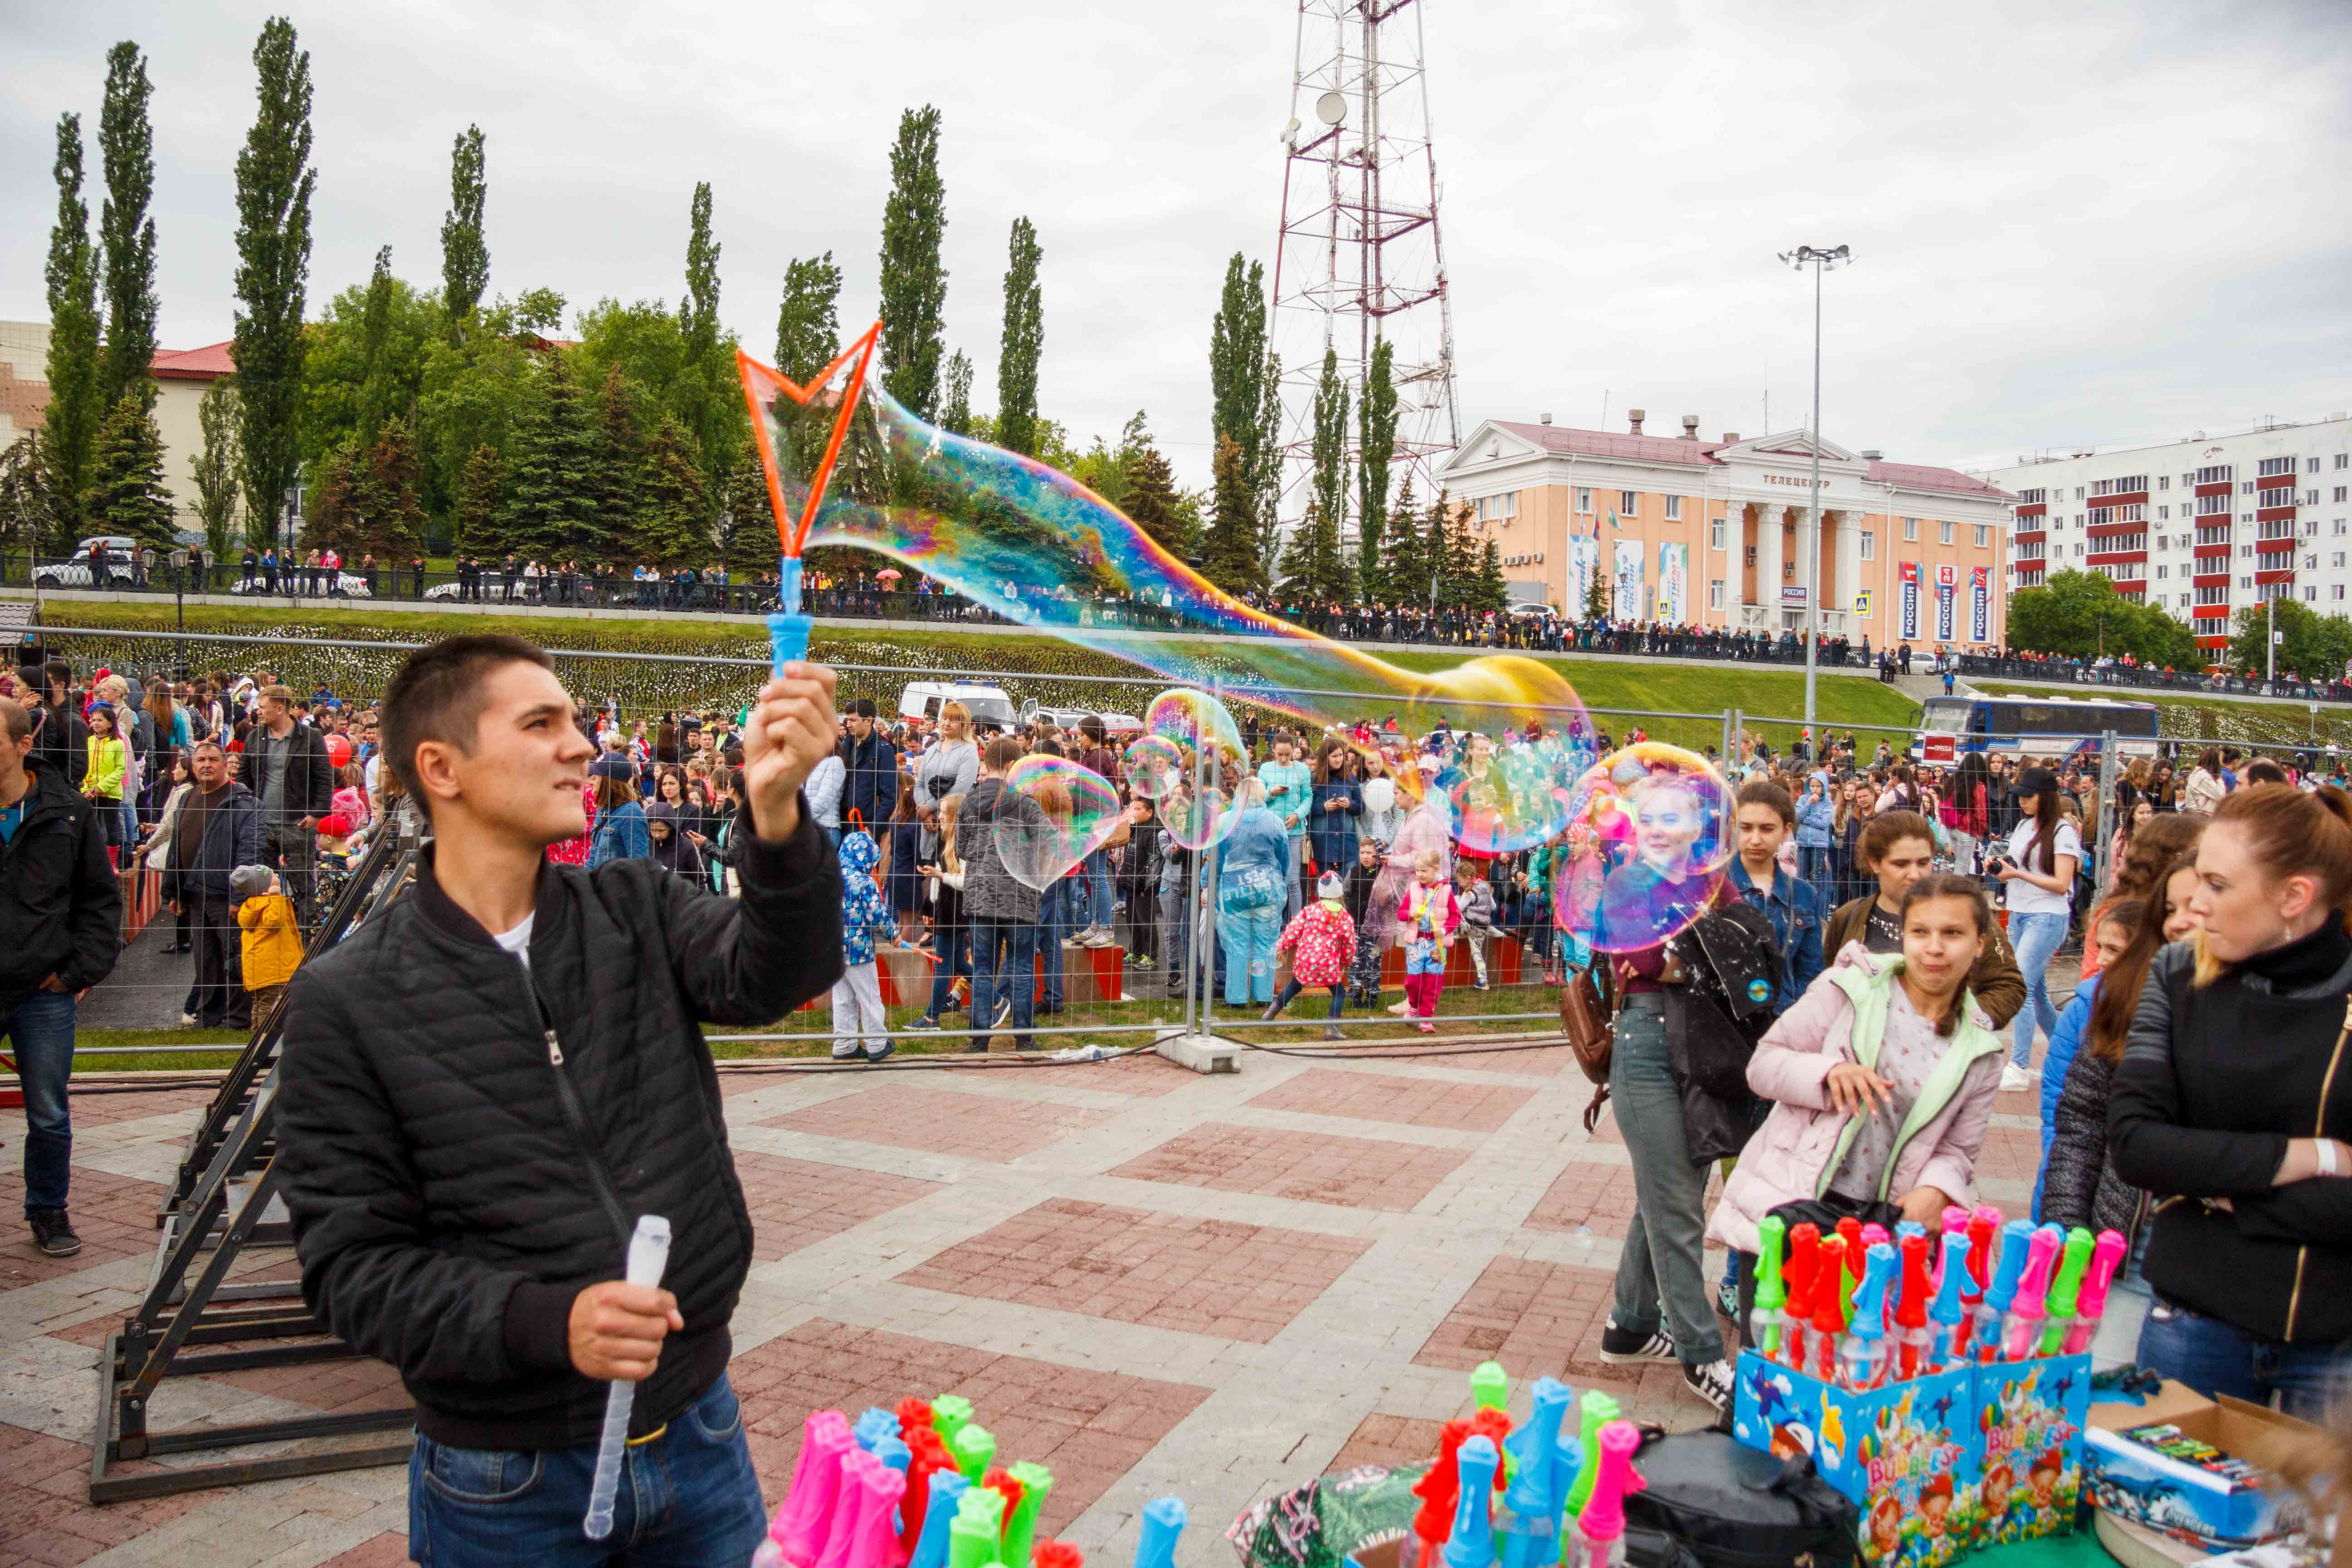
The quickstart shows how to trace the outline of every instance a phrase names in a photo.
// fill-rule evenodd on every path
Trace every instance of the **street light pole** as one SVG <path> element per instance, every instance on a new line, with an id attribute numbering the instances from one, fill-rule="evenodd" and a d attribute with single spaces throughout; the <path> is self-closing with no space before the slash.
<path id="1" fill-rule="evenodd" d="M 1801 271 L 1809 264 L 1814 268 L 1816 279 L 1811 479 L 1805 531 L 1800 546 L 1804 558 L 1805 727 L 1809 734 L 1815 730 L 1817 703 L 1817 648 L 1819 624 L 1819 563 L 1821 400 L 1822 273 L 1830 268 L 1852 260 L 1848 245 L 1824 248 L 1801 246 L 1793 252 L 1781 254 L 1780 260 Z"/>

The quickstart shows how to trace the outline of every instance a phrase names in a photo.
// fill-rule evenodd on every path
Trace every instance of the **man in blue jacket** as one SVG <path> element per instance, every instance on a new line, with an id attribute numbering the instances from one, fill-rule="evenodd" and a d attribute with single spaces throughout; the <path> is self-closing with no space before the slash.
<path id="1" fill-rule="evenodd" d="M 877 709 L 871 698 L 860 698 L 851 704 L 845 717 L 845 733 L 838 749 L 845 773 L 839 811 L 845 829 L 854 810 L 870 835 L 890 819 L 898 797 L 898 752 L 877 722 Z"/>

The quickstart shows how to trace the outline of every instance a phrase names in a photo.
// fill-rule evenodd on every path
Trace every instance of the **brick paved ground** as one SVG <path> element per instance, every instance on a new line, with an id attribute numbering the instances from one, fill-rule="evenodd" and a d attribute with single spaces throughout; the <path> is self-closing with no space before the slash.
<path id="1" fill-rule="evenodd" d="M 1520 1381 L 1545 1372 L 1616 1394 L 1637 1417 L 1681 1426 L 1706 1419 L 1671 1368 L 1604 1366 L 1596 1347 L 1633 1191 L 1622 1139 L 1609 1118 L 1589 1137 L 1579 1122 L 1591 1089 L 1561 1050 L 1339 1062 L 1251 1054 L 1235 1075 L 1199 1078 L 1151 1058 L 1037 1069 L 730 1076 L 726 1111 L 755 1226 L 755 1261 L 735 1319 L 733 1378 L 772 1502 L 786 1481 L 808 1411 L 955 1392 L 970 1398 L 1007 1458 L 1035 1458 L 1057 1475 L 1046 1524 L 1108 1565 L 1131 1552 L 1140 1504 L 1174 1491 L 1192 1510 L 1183 1568 L 1228 1563 L 1221 1530 L 1250 1500 L 1348 1462 L 1411 1460 L 1430 1452 L 1438 1423 L 1468 1408 L 1465 1371 L 1491 1356 Z M 389 1564 L 405 1560 L 405 1473 L 391 1468 L 97 1509 L 85 1501 L 96 1351 L 142 1285 L 153 1245 L 152 1214 L 200 1097 L 182 1091 L 78 1101 L 73 1209 L 89 1247 L 72 1261 L 39 1259 L 19 1229 L 0 1232 L 0 1564 Z M 173 1381 L 163 1418 L 199 1424 L 373 1405 L 399 1397 L 384 1368 L 350 1363 Z M 2038 1155 L 2037 1096 L 2004 1095 L 1979 1172 L 1986 1198 L 2021 1213 Z M 0 1114 L 0 1227 L 16 1225 L 20 1113 Z M 247 1259 L 243 1277 L 287 1273 L 290 1258 L 265 1251 Z"/>

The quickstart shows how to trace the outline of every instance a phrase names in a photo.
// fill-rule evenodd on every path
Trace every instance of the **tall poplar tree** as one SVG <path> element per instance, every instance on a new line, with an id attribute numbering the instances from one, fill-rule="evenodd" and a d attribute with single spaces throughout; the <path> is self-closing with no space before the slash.
<path id="1" fill-rule="evenodd" d="M 391 363 L 390 342 L 394 287 L 390 263 L 391 247 L 379 247 L 362 309 L 361 325 L 362 374 L 358 416 L 352 433 L 355 449 L 363 453 L 372 448 L 386 420 L 394 414 L 393 384 L 396 368 Z"/>
<path id="2" fill-rule="evenodd" d="M 840 353 L 837 300 L 843 276 L 829 249 L 818 258 L 794 258 L 786 267 L 778 321 L 774 368 L 796 383 L 804 384 Z"/>
<path id="3" fill-rule="evenodd" d="M 1034 226 L 1025 216 L 1014 219 L 1010 234 L 1007 268 L 1003 283 L 1004 304 L 998 379 L 997 445 L 1024 455 L 1034 455 L 1037 447 L 1038 372 L 1043 336 L 1042 297 L 1039 272 L 1042 255 Z"/>
<path id="4" fill-rule="evenodd" d="M 451 204 L 440 230 L 444 254 L 443 307 L 446 323 L 460 334 L 471 321 L 486 289 L 489 266 L 484 225 L 487 188 L 484 136 L 478 125 L 469 125 L 466 132 L 454 138 L 451 172 Z"/>
<path id="5" fill-rule="evenodd" d="M 1313 491 L 1314 513 L 1318 530 L 1329 531 L 1335 555 L 1344 527 L 1349 489 L 1349 389 L 1339 376 L 1336 349 L 1328 346 L 1313 405 Z M 1315 545 L 1317 592 L 1321 595 L 1328 585 L 1318 542 Z"/>
<path id="6" fill-rule="evenodd" d="M 153 186 L 152 136 L 148 110 L 152 89 L 137 44 L 125 40 L 110 50 L 99 142 L 106 192 L 100 222 L 107 313 L 105 348 L 99 376 L 100 396 L 110 408 L 129 394 L 152 409 L 156 395 L 150 370 L 156 351 L 155 227 L 148 211 Z"/>
<path id="7" fill-rule="evenodd" d="M 1219 308 L 1213 321 L 1210 352 L 1213 437 L 1229 437 L 1243 447 L 1245 457 L 1255 451 L 1265 353 L 1266 321 L 1262 264 L 1245 262 L 1238 251 L 1229 260 Z"/>
<path id="8" fill-rule="evenodd" d="M 85 169 L 79 116 L 68 113 L 58 119 L 54 174 L 59 198 L 45 271 L 51 327 L 46 371 L 50 397 L 41 431 L 48 518 L 46 545 L 56 552 L 68 551 L 86 531 L 85 492 L 89 486 L 90 456 L 106 407 L 100 398 L 100 316 L 97 304 L 97 263 L 88 229 L 88 205 L 81 194 Z"/>
<path id="9" fill-rule="evenodd" d="M 698 182 L 692 199 L 686 268 L 688 292 L 678 308 L 685 362 L 673 402 L 696 443 L 704 474 L 711 479 L 735 456 L 738 425 L 733 416 L 740 403 L 730 394 L 737 384 L 731 354 L 721 352 L 719 314 L 720 296 L 719 268 L 721 247 L 712 236 L 710 185 Z"/>
<path id="10" fill-rule="evenodd" d="M 973 374 L 970 359 L 959 349 L 950 357 L 944 373 L 945 391 L 938 423 L 941 428 L 954 435 L 969 437 L 973 434 L 974 421 L 971 406 L 971 394 Z"/>
<path id="11" fill-rule="evenodd" d="M 296 30 L 284 17 L 266 22 L 253 53 L 258 79 L 258 113 L 236 165 L 239 216 L 233 353 L 240 384 L 246 525 L 249 543 L 267 545 L 296 474 L 299 457 L 299 412 L 304 355 L 302 330 L 305 283 L 310 247 L 310 208 L 317 175 L 310 167 L 311 88 L 309 56 L 298 48 Z"/>
<path id="12" fill-rule="evenodd" d="M 1378 574 L 1381 552 L 1391 468 L 1395 452 L 1398 405 L 1393 381 L 1393 345 L 1384 339 L 1376 342 L 1366 374 L 1359 413 L 1358 523 L 1359 570 L 1368 595 Z"/>
<path id="13" fill-rule="evenodd" d="M 884 390 L 923 419 L 931 420 L 938 411 L 944 358 L 944 303 L 948 276 L 940 257 L 945 226 L 944 190 L 939 170 L 940 112 L 933 106 L 903 111 L 890 158 L 892 187 L 886 203 L 880 254 L 881 354 Z"/>
<path id="14" fill-rule="evenodd" d="M 192 474 L 197 493 L 196 510 L 208 551 L 216 561 L 229 554 L 237 500 L 239 459 L 237 393 L 234 377 L 222 377 L 209 384 L 199 403 L 198 413 L 202 442 Z"/>
<path id="15" fill-rule="evenodd" d="M 1265 575 L 1260 550 L 1260 533 L 1255 503 L 1242 447 L 1230 435 L 1219 436 L 1213 461 L 1213 520 L 1204 542 L 1203 572 L 1213 584 L 1230 593 L 1238 595 L 1265 586 Z"/>

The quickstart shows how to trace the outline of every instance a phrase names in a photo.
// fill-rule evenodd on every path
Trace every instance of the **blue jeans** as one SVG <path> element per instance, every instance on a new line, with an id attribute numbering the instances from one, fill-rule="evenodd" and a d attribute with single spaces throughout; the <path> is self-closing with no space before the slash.
<path id="1" fill-rule="evenodd" d="M 1670 1063 L 1661 996 L 1651 993 L 1628 996 L 1616 1026 L 1610 1079 L 1612 1102 L 1633 1173 L 1638 1205 L 1628 1225 L 1616 1273 L 1612 1318 L 1619 1328 L 1646 1335 L 1658 1326 L 1661 1302 L 1682 1363 L 1691 1367 L 1723 1358 L 1724 1340 L 1703 1273 L 1703 1206 L 1711 1165 L 1691 1162 L 1684 1126 L 1682 1100 Z"/>
<path id="2" fill-rule="evenodd" d="M 2209 1398 L 2225 1394 L 2267 1406 L 2274 1391 L 2285 1414 L 2312 1423 L 2324 1419 L 2332 1398 L 2352 1386 L 2352 1352 L 2339 1343 L 2292 1343 L 2263 1340 L 2221 1321 L 2191 1312 L 2158 1299 L 2152 1304 L 2140 1333 L 2137 1359 L 2142 1367 L 2178 1380 Z"/>
<path id="3" fill-rule="evenodd" d="M 972 970 L 968 926 L 961 921 L 951 925 L 937 927 L 939 958 L 934 967 L 934 980 L 926 1016 L 936 1022 L 950 1002 L 954 976 L 958 974 L 971 976 Z"/>
<path id="4" fill-rule="evenodd" d="M 2032 1066 L 2036 1026 L 2044 1037 L 2054 1035 L 2058 1014 L 2047 990 L 2047 968 L 2064 939 L 2069 922 L 2066 913 L 2045 912 L 2011 915 L 2008 933 L 2028 988 L 2026 1000 L 2014 1019 L 2011 1062 L 2022 1068 Z"/>
<path id="5" fill-rule="evenodd" d="M 1108 849 L 1097 849 L 1086 857 L 1081 868 L 1083 881 L 1076 889 L 1081 895 L 1077 915 L 1072 923 L 1110 930 L 1116 919 L 1116 906 L 1109 871 Z"/>
<path id="6" fill-rule="evenodd" d="M 987 916 L 969 917 L 972 954 L 973 978 L 971 1011 L 973 1044 L 985 1049 L 996 997 L 1008 996 L 1013 1006 L 1009 1022 L 1017 1044 L 1026 1049 L 1034 1026 L 1037 926 L 1029 922 Z"/>
<path id="7" fill-rule="evenodd" d="M 1306 899 L 1303 868 L 1305 861 L 1306 841 L 1302 836 L 1291 837 L 1288 841 L 1287 881 L 1288 889 L 1283 917 L 1285 922 L 1297 915 L 1303 908 Z"/>
<path id="8" fill-rule="evenodd" d="M 1822 913 L 1824 917 L 1839 904 L 1835 897 L 1836 879 L 1832 864 L 1832 851 L 1827 847 L 1801 847 L 1798 849 L 1799 877 L 1816 889 Z M 1835 955 L 1824 953 L 1825 963 Z"/>
<path id="9" fill-rule="evenodd" d="M 1035 934 L 1035 951 L 1042 959 L 1043 1001 L 1050 1007 L 1059 1007 L 1064 1003 L 1064 937 L 1071 924 L 1071 904 L 1082 889 L 1076 880 L 1066 877 L 1045 889 L 1041 895 L 1039 919 Z"/>
<path id="10" fill-rule="evenodd" d="M 75 1036 L 77 1000 L 73 994 L 34 991 L 0 1016 L 0 1038 L 9 1042 L 19 1068 L 27 1124 L 23 1158 L 26 1210 L 64 1207 L 68 1201 L 71 1137 L 68 1089 Z"/>
<path id="11" fill-rule="evenodd" d="M 767 1521 L 736 1397 L 724 1374 L 691 1407 L 672 1419 L 659 1435 L 627 1448 L 611 1535 L 604 1542 L 588 1541 L 583 1530 L 596 1457 L 594 1446 L 544 1451 L 459 1449 L 417 1435 L 409 1467 L 410 1556 L 419 1563 L 454 1568 L 484 1563 L 678 1565 L 747 1563 L 765 1534 Z"/>
<path id="12" fill-rule="evenodd" d="M 1240 1006 L 1244 1001 L 1269 1004 L 1275 995 L 1276 944 L 1284 923 L 1280 910 L 1273 905 L 1249 910 L 1229 910 L 1221 905 L 1216 915 L 1220 942 L 1226 949 L 1224 971 L 1224 999 L 1228 1005 Z"/>

